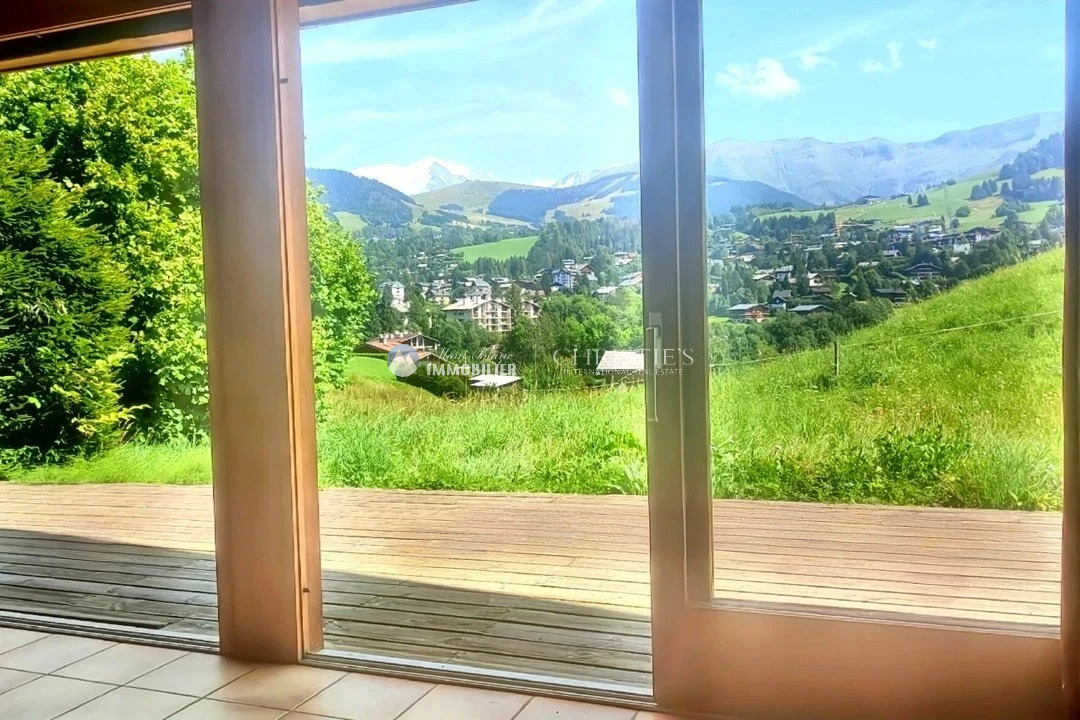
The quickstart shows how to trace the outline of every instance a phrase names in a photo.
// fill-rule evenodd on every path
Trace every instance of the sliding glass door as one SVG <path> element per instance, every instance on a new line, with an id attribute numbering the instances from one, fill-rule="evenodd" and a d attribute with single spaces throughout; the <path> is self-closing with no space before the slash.
<path id="1" fill-rule="evenodd" d="M 829 82 L 870 92 L 904 64 L 947 78 L 934 36 L 881 43 L 877 65 L 867 61 L 842 82 L 809 73 L 835 62 L 820 42 L 799 56 L 735 62 L 736 36 L 767 37 L 785 24 L 748 8 L 697 0 L 639 0 L 643 260 L 653 600 L 654 693 L 661 706 L 705 712 L 836 717 L 1052 717 L 1059 705 L 1058 588 L 1061 492 L 1060 363 L 1064 167 L 1061 113 L 1022 114 L 1033 98 L 1015 98 L 1018 118 L 921 142 L 834 143 L 805 139 L 815 121 L 814 97 L 803 98 L 792 140 L 753 142 L 783 99 L 820 90 Z M 1046 18 L 1026 8 L 1012 19 L 1035 35 L 1061 22 L 1059 6 Z M 1046 60 L 1049 107 L 1060 107 L 1061 58 Z M 844 126 L 857 135 L 875 116 L 852 110 Z M 732 128 L 749 138 L 716 142 L 716 127 Z M 845 158 L 842 166 L 821 167 L 826 153 Z"/>

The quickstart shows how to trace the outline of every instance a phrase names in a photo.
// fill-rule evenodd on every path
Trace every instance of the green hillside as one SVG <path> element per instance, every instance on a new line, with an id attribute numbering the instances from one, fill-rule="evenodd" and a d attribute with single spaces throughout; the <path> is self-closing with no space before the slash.
<path id="1" fill-rule="evenodd" d="M 789 355 L 756 364 L 724 368 L 712 376 L 711 403 L 714 490 L 717 497 L 1055 510 L 1061 507 L 1060 337 L 1063 253 L 1059 249 L 961 286 L 923 303 L 899 309 L 885 323 L 846 336 L 841 346 L 839 375 L 834 375 L 832 348 Z M 318 437 L 321 484 L 418 489 L 588 493 L 645 492 L 644 405 L 641 385 L 586 392 L 559 392 L 447 400 L 397 381 L 387 372 L 382 357 L 356 357 L 349 368 L 349 386 L 331 394 Z M 129 443 L 87 461 L 38 468 L 12 476 L 18 482 L 210 482 L 208 446 L 151 446 Z M 153 479 L 145 476 L 147 465 L 155 468 Z"/>
<path id="2" fill-rule="evenodd" d="M 995 172 L 956 182 L 952 185 L 944 184 L 924 191 L 930 205 L 920 207 L 914 204 L 919 193 L 911 193 L 913 204 L 908 206 L 906 196 L 870 205 L 846 205 L 835 208 L 837 219 L 843 222 L 877 220 L 890 224 L 907 224 L 922 220 L 936 220 L 944 216 L 947 222 L 951 222 L 959 206 L 966 205 L 972 210 L 970 216 L 959 218 L 961 230 L 980 226 L 993 227 L 1001 225 L 1005 218 L 993 216 L 995 211 L 1002 202 L 1000 195 L 974 201 L 968 199 L 974 186 L 987 179 L 998 177 Z M 1020 221 L 1036 223 L 1042 220 L 1049 208 L 1060 203 L 1050 201 L 1029 203 L 1032 209 L 1019 215 Z M 1033 177 L 1064 176 L 1064 170 L 1052 169 L 1038 173 Z M 821 210 L 815 210 L 805 214 L 816 215 Z"/>
<path id="3" fill-rule="evenodd" d="M 508 189 L 527 189 L 533 186 L 515 183 L 479 180 L 460 183 L 436 190 L 416 195 L 414 199 L 420 204 L 430 208 L 437 208 L 446 204 L 453 204 L 460 205 L 468 211 L 485 210 L 495 196 Z"/>
<path id="4" fill-rule="evenodd" d="M 528 236 L 526 237 L 508 238 L 500 241 L 458 248 L 453 251 L 460 254 L 466 262 L 473 262 L 479 258 L 484 257 L 502 261 L 515 256 L 524 257 L 538 240 L 538 236 Z"/>
<path id="5" fill-rule="evenodd" d="M 350 212 L 344 211 L 336 211 L 334 215 L 342 227 L 349 232 L 359 232 L 368 224 L 360 216 Z"/>
<path id="6" fill-rule="evenodd" d="M 488 214 L 489 205 L 495 197 L 506 190 L 517 189 L 533 189 L 533 186 L 523 184 L 497 181 L 467 181 L 436 190 L 416 195 L 414 199 L 419 205 L 434 211 L 448 205 L 455 212 L 461 214 L 471 224 L 479 225 L 488 222 L 511 225 L 527 226 L 529 224 L 522 221 Z"/>
<path id="7" fill-rule="evenodd" d="M 965 284 L 924 303 L 900 309 L 886 323 L 849 335 L 841 344 L 839 377 L 834 376 L 832 348 L 786 356 L 754 366 L 733 369 L 714 376 L 712 391 L 714 478 L 718 495 L 734 497 L 954 505 L 976 507 L 1058 508 L 1061 503 L 1060 341 L 1064 254 L 1058 250 Z M 948 332 L 935 332 L 969 325 L 976 327 Z"/>

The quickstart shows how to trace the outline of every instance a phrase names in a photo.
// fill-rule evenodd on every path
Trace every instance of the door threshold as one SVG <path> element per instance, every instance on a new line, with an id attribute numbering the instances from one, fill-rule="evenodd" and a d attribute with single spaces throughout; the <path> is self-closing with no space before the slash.
<path id="1" fill-rule="evenodd" d="M 658 709 L 650 689 L 620 684 L 562 678 L 504 670 L 488 669 L 451 663 L 398 658 L 348 651 L 324 650 L 304 656 L 303 663 L 312 666 L 390 676 L 429 682 L 454 684 L 487 689 L 526 693 L 585 702 L 616 705 L 641 710 L 654 711 Z"/>

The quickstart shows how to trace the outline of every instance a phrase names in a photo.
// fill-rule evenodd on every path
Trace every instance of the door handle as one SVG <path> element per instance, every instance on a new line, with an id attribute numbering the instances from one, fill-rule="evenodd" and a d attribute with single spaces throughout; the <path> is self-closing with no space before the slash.
<path id="1" fill-rule="evenodd" d="M 663 346 L 662 316 L 660 313 L 649 313 L 649 325 L 645 328 L 646 340 L 645 373 L 646 401 L 646 422 L 658 422 L 658 415 L 656 373 L 656 361 L 657 353 Z"/>

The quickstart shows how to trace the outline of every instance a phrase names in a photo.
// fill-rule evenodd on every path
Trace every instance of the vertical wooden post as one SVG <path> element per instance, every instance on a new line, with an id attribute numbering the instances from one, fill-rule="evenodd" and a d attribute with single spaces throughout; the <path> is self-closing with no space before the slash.
<path id="1" fill-rule="evenodd" d="M 268 662 L 297 662 L 305 652 L 321 648 L 322 632 L 309 283 L 297 0 L 193 0 L 193 31 L 196 60 L 202 218 L 204 241 L 216 546 L 221 651 L 228 656 Z"/>
<path id="2" fill-rule="evenodd" d="M 1064 141 L 1065 145 L 1065 278 L 1063 320 L 1063 419 L 1064 425 L 1062 563 L 1061 607 L 1062 675 L 1066 716 L 1070 720 L 1080 720 L 1080 1 L 1068 0 L 1066 7 L 1066 88 Z"/>

